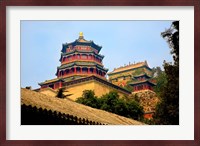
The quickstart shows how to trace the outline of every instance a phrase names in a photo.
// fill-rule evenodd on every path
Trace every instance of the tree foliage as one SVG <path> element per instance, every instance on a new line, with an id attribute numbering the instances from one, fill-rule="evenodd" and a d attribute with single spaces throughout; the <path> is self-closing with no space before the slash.
<path id="1" fill-rule="evenodd" d="M 123 116 L 137 120 L 138 120 L 142 119 L 143 115 L 143 109 L 139 104 L 138 102 L 133 99 L 129 99 L 127 98 L 128 97 L 120 98 L 117 92 L 113 91 L 101 96 L 100 98 L 97 98 L 94 93 L 94 91 L 88 90 L 84 90 L 83 93 L 82 97 L 78 98 L 76 101 L 76 102 L 95 108 L 100 109 L 117 114 Z"/>
<path id="2" fill-rule="evenodd" d="M 174 63 L 174 64 L 164 62 L 164 68 L 167 81 L 166 85 L 160 93 L 161 101 L 157 106 L 156 108 L 156 112 L 154 117 L 156 125 L 157 124 L 166 124 L 175 125 L 179 124 L 179 23 L 178 21 L 174 21 L 169 29 L 168 28 L 165 32 L 161 33 L 162 37 L 166 39 L 171 49 L 171 54 L 173 55 Z"/>
<path id="3" fill-rule="evenodd" d="M 159 67 L 155 67 L 153 68 L 152 69 L 153 79 L 155 79 L 156 83 L 156 87 L 155 85 L 154 90 L 159 97 L 160 97 L 160 95 L 167 83 L 167 80 L 165 71 L 161 70 L 161 68 Z"/>
<path id="4" fill-rule="evenodd" d="M 92 90 L 84 90 L 81 98 L 80 96 L 76 101 L 76 102 L 81 103 L 88 106 L 95 108 L 99 108 L 99 102 L 96 96 L 95 95 L 94 91 Z"/>
<path id="5" fill-rule="evenodd" d="M 56 97 L 61 98 L 62 98 L 62 99 L 67 97 L 73 94 L 64 94 L 65 92 L 69 92 L 65 90 L 67 89 L 63 88 L 60 88 L 58 91 L 58 92 L 56 96 Z"/>

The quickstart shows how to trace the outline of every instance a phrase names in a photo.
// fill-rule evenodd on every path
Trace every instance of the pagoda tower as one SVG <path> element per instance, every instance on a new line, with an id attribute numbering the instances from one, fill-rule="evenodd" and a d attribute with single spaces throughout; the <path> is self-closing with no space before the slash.
<path id="1" fill-rule="evenodd" d="M 62 45 L 61 55 L 60 59 L 61 65 L 57 67 L 56 75 L 57 77 L 53 79 L 49 80 L 47 80 L 38 84 L 41 86 L 41 89 L 48 88 L 48 87 L 55 90 L 56 89 L 63 87 L 67 82 L 91 76 L 95 76 L 104 80 L 106 80 L 105 76 L 108 70 L 108 69 L 104 68 L 104 66 L 102 63 L 104 56 L 100 54 L 99 53 L 102 47 L 96 44 L 92 41 L 89 41 L 85 40 L 82 32 L 79 33 L 79 38 L 75 40 L 76 41 L 70 43 L 66 43 Z"/>
<path id="2" fill-rule="evenodd" d="M 79 38 L 73 42 L 64 44 L 63 45 L 62 47 L 60 60 L 61 64 L 57 69 L 57 70 L 56 74 L 57 78 L 63 78 L 65 82 L 68 81 L 79 78 L 94 75 L 103 78 L 105 78 L 106 72 L 107 74 L 108 69 L 104 68 L 102 61 L 104 57 L 103 55 L 99 54 L 100 51 L 102 47 L 96 44 L 92 41 L 89 41 L 85 40 L 82 32 L 79 33 Z"/>

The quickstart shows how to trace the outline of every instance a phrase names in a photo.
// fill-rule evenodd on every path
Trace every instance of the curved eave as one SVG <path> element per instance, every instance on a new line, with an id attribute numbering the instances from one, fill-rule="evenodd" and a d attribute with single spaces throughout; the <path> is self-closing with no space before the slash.
<path id="1" fill-rule="evenodd" d="M 81 62 L 77 61 L 72 63 L 62 65 L 62 66 L 57 67 L 57 69 L 65 69 L 70 67 L 79 66 L 85 66 L 86 67 L 91 66 L 96 67 L 100 69 L 102 69 L 107 72 L 108 70 L 108 69 L 103 67 L 103 66 L 98 65 L 97 63 L 91 62 Z"/>
<path id="2" fill-rule="evenodd" d="M 41 82 L 37 84 L 41 86 L 42 85 L 43 85 L 51 83 L 56 83 L 54 82 L 62 81 L 63 83 L 63 80 L 61 79 L 55 79 L 51 80 L 46 80 L 45 82 Z"/>
<path id="3" fill-rule="evenodd" d="M 96 52 L 92 51 L 86 51 L 78 50 L 74 50 L 74 51 L 63 53 L 61 53 L 61 57 L 64 56 L 70 55 L 76 53 L 89 53 L 94 54 L 102 58 L 103 60 L 104 56 L 105 55 L 97 54 Z"/>
<path id="4" fill-rule="evenodd" d="M 133 77 L 136 78 L 136 79 L 140 77 L 144 77 L 144 76 L 148 78 L 151 78 L 151 76 L 150 76 L 145 73 L 144 74 L 136 75 Z"/>
<path id="5" fill-rule="evenodd" d="M 108 69 L 97 65 L 97 68 L 104 70 L 107 74 L 108 70 Z"/>
<path id="6" fill-rule="evenodd" d="M 148 83 L 152 85 L 152 86 L 156 86 L 156 84 L 148 80 L 144 80 L 144 81 L 133 82 L 129 83 L 129 85 L 133 85 L 132 86 L 141 84 L 146 83 Z"/>

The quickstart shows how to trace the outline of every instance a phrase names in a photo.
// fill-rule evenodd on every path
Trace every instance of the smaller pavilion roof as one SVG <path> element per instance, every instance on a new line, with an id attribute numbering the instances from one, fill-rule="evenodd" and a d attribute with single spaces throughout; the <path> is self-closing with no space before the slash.
<path id="1" fill-rule="evenodd" d="M 152 85 L 153 86 L 157 85 L 149 80 L 139 80 L 141 81 L 136 80 L 138 81 L 133 81 L 129 83 L 129 85 L 133 85 L 132 86 L 141 84 L 146 83 L 148 83 Z"/>
<path id="2" fill-rule="evenodd" d="M 140 62 L 133 64 L 131 64 L 117 68 L 113 70 L 113 71 L 108 73 L 108 75 L 110 75 L 121 72 L 128 70 L 134 69 L 145 66 L 149 68 L 148 63 L 147 65 L 147 61 L 143 61 L 145 62 Z"/>
<path id="3" fill-rule="evenodd" d="M 143 74 L 135 75 L 134 78 L 135 78 L 138 79 L 136 78 L 142 77 L 151 78 L 151 76 L 146 73 L 141 73 Z"/>

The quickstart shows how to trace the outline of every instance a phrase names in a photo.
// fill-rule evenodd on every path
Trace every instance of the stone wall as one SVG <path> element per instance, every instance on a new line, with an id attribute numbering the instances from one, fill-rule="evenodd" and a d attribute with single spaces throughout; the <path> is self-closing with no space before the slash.
<path id="1" fill-rule="evenodd" d="M 94 90 L 96 96 L 99 97 L 105 94 L 111 92 L 109 91 L 113 91 L 117 90 L 112 87 L 102 83 L 95 80 L 91 80 L 86 82 L 80 83 L 78 83 L 74 85 L 70 85 L 66 87 L 66 91 L 69 91 L 65 93 L 69 94 L 73 94 L 70 96 L 68 96 L 69 99 L 76 100 L 77 98 L 82 96 L 84 90 Z M 120 97 L 122 97 L 126 94 L 118 90 L 117 91 Z"/>
<path id="2" fill-rule="evenodd" d="M 82 96 L 84 90 L 94 90 L 94 82 L 90 81 L 89 80 L 86 84 L 85 82 L 74 84 L 75 85 L 70 85 L 65 88 L 67 92 L 65 93 L 69 94 L 73 94 L 67 97 L 70 99 L 75 100 L 80 97 Z"/>
<path id="3" fill-rule="evenodd" d="M 119 90 L 115 88 L 111 85 L 108 84 L 110 84 L 109 81 L 107 85 L 107 83 L 95 80 L 89 80 L 87 81 L 78 83 L 70 85 L 67 85 L 65 88 L 64 95 L 70 95 L 66 97 L 74 101 L 78 98 L 82 96 L 84 90 L 92 90 L 94 91 L 96 96 L 99 97 L 100 97 L 105 94 L 109 93 L 110 91 L 114 91 L 118 92 L 119 96 L 122 97 L 126 95 L 127 97 L 129 94 L 125 92 L 122 92 L 124 91 L 119 89 Z M 55 97 L 57 95 L 58 91 L 58 89 L 54 90 L 50 88 L 43 88 L 45 89 L 40 89 L 39 92 L 45 94 L 49 96 L 51 96 Z"/>

